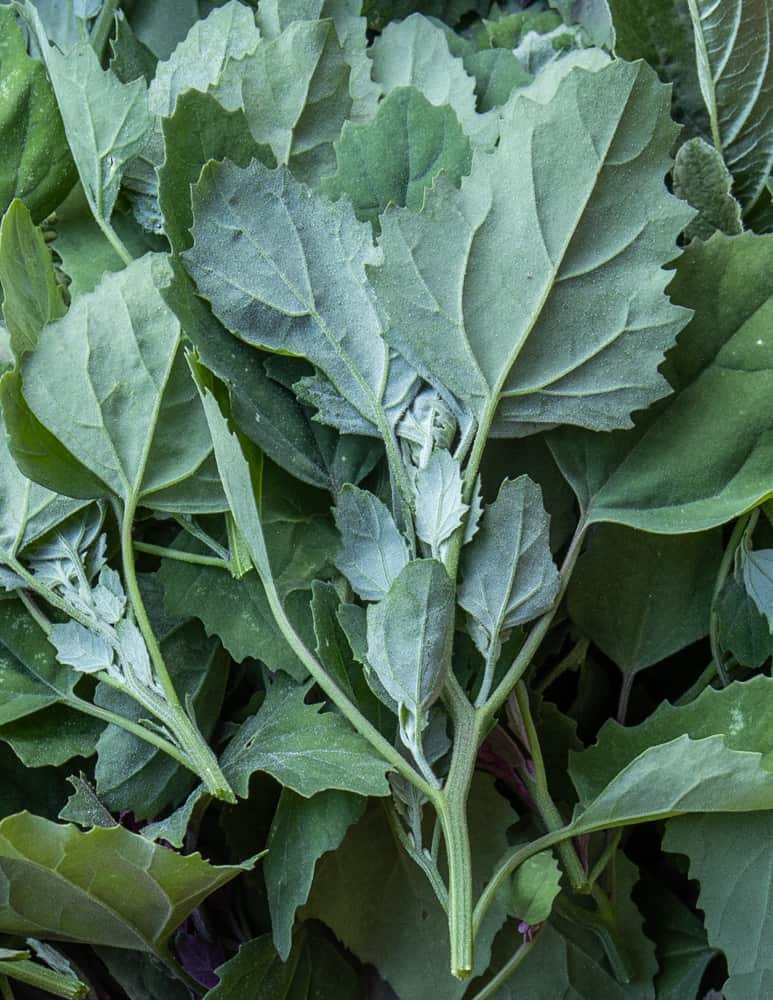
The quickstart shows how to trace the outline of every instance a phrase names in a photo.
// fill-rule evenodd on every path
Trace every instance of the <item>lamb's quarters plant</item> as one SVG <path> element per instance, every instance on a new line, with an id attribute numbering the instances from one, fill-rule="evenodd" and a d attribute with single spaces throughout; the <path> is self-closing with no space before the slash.
<path id="1" fill-rule="evenodd" d="M 761 1000 L 770 994 L 773 656 L 773 272 L 771 18 L 769 1 L 551 0 L 507 4 L 265 0 L 0 2 L 0 366 L 0 997 L 183 997 L 444 1000 L 577 997 Z"/>

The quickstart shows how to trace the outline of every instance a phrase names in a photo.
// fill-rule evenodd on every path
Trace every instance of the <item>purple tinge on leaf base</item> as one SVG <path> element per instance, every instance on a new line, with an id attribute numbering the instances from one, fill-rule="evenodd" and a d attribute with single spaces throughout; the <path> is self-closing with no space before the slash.
<path id="1" fill-rule="evenodd" d="M 195 910 L 190 918 L 183 924 L 175 939 L 175 947 L 179 961 L 187 973 L 208 989 L 215 987 L 219 981 L 214 970 L 225 962 L 226 954 L 221 944 L 209 937 L 198 914 Z"/>
<path id="2" fill-rule="evenodd" d="M 515 759 L 510 759 L 509 747 L 495 740 L 493 732 L 479 750 L 477 762 L 478 768 L 491 774 L 506 785 L 511 792 L 529 808 L 533 808 L 533 799 L 527 787 L 518 773 Z M 532 761 L 521 758 L 527 770 L 531 773 L 533 768 Z"/>
<path id="3" fill-rule="evenodd" d="M 534 938 L 541 925 L 531 925 L 524 921 L 518 923 L 518 932 L 523 935 L 525 942 L 531 942 Z"/>

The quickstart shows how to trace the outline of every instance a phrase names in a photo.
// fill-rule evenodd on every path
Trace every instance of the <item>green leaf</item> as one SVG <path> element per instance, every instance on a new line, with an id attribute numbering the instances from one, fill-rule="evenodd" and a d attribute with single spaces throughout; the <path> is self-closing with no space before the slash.
<path id="1" fill-rule="evenodd" d="M 104 945 L 163 954 L 172 933 L 205 898 L 251 865 L 214 867 L 196 855 L 180 856 L 120 827 L 82 832 L 72 825 L 61 825 L 24 813 L 0 821 L 0 877 L 5 901 L 12 895 L 13 905 L 0 905 L 0 930 L 7 934 L 52 936 L 95 945 Z"/>
<path id="2" fill-rule="evenodd" d="M 668 94 L 645 65 L 613 62 L 594 72 L 577 69 L 563 77 L 551 101 L 540 103 L 516 96 L 504 115 L 499 144 L 492 154 L 478 152 L 459 192 L 439 182 L 427 195 L 421 215 L 402 209 L 388 209 L 382 220 L 383 266 L 370 266 L 367 272 L 392 323 L 385 336 L 441 394 L 453 393 L 487 429 L 497 413 L 497 435 L 522 436 L 548 424 L 573 423 L 599 430 L 630 425 L 630 412 L 666 394 L 667 384 L 656 368 L 687 317 L 685 310 L 673 307 L 662 293 L 668 277 L 659 267 L 673 257 L 676 237 L 688 220 L 688 210 L 671 196 L 662 184 L 676 130 L 668 115 Z M 624 201 L 627 211 L 610 213 L 609 207 Z"/>
<path id="3" fill-rule="evenodd" d="M 23 199 L 34 221 L 39 222 L 55 209 L 75 182 L 76 173 L 53 90 L 41 61 L 28 57 L 25 37 L 18 24 L 15 10 L 5 5 L 0 10 L 0 76 L 4 82 L 0 96 L 0 147 L 4 150 L 0 168 L 0 217 L 15 198 Z"/>
<path id="4" fill-rule="evenodd" d="M 81 772 L 80 776 L 72 775 L 67 779 L 72 786 L 74 790 L 60 811 L 58 818 L 66 821 L 75 823 L 84 828 L 98 827 L 103 828 L 111 828 L 119 825 L 99 799 L 95 789 Z"/>
<path id="5" fill-rule="evenodd" d="M 100 947 L 96 950 L 99 958 L 106 966 L 111 976 L 126 993 L 130 1000 L 157 1000 L 162 997 L 166 1000 L 189 1000 L 190 993 L 180 981 L 173 979 L 170 973 L 152 956 L 129 952 L 123 949 Z"/>
<path id="6" fill-rule="evenodd" d="M 263 868 L 268 897 L 274 945 L 283 961 L 287 961 L 292 945 L 292 932 L 296 909 L 307 901 L 318 861 L 325 854 L 339 847 L 349 827 L 363 816 L 366 805 L 364 798 L 339 791 L 325 791 L 305 799 L 286 788 L 282 792 L 272 825 L 267 846 L 268 852 Z"/>
<path id="7" fill-rule="evenodd" d="M 508 913 L 531 925 L 543 923 L 550 914 L 553 903 L 560 890 L 561 871 L 551 851 L 544 851 L 530 858 L 516 870 L 510 882 L 507 900 Z"/>
<path id="8" fill-rule="evenodd" d="M 244 168 L 254 157 L 273 166 L 273 156 L 267 148 L 256 143 L 250 135 L 244 113 L 241 109 L 232 112 L 224 110 L 211 95 L 193 89 L 181 95 L 175 105 L 173 114 L 162 121 L 165 154 L 164 163 L 158 168 L 159 204 L 164 217 L 164 230 L 173 250 L 178 253 L 192 245 L 189 229 L 193 221 L 191 203 L 190 186 L 197 181 L 203 165 L 211 159 L 219 160 L 227 159 Z"/>
<path id="9" fill-rule="evenodd" d="M 629 61 L 643 59 L 655 69 L 662 80 L 673 85 L 673 112 L 675 120 L 685 123 L 690 135 L 708 135 L 710 130 L 708 118 L 701 94 L 696 64 L 693 29 L 687 4 L 677 0 L 607 0 L 612 13 L 616 36 L 615 51 L 618 56 Z"/>
<path id="10" fill-rule="evenodd" d="M 740 556 L 740 564 L 743 584 L 747 593 L 760 613 L 767 619 L 769 630 L 773 634 L 773 550 L 769 549 L 759 550 L 753 550 L 743 546 Z"/>
<path id="11" fill-rule="evenodd" d="M 190 794 L 183 804 L 166 817 L 149 824 L 143 828 L 141 832 L 143 836 L 152 841 L 164 841 L 176 848 L 182 848 L 188 828 L 196 812 L 203 813 L 209 800 L 205 785 L 198 785 Z"/>
<path id="12" fill-rule="evenodd" d="M 517 625 L 527 623 L 551 608 L 557 596 L 560 580 L 549 549 L 549 519 L 543 507 L 541 489 L 525 475 L 515 480 L 504 479 L 496 500 L 485 508 L 479 532 L 465 550 L 462 560 L 462 581 L 458 589 L 458 601 L 474 620 L 473 638 L 485 656 L 492 647 L 498 648 L 505 631 Z"/>
<path id="13" fill-rule="evenodd" d="M 109 70 L 103 70 L 90 43 L 85 40 L 78 42 L 66 55 L 50 44 L 35 9 L 28 0 L 24 6 L 25 15 L 45 61 L 65 128 L 65 133 L 87 198 L 96 218 L 109 221 L 115 204 L 124 167 L 144 147 L 152 121 L 147 104 L 147 94 L 144 80 L 137 80 L 125 85 Z"/>
<path id="14" fill-rule="evenodd" d="M 463 130 L 475 145 L 492 146 L 496 139 L 496 118 L 477 114 L 476 108 L 474 79 L 467 74 L 462 60 L 451 54 L 445 31 L 420 14 L 412 12 L 404 21 L 390 23 L 375 40 L 369 51 L 373 63 L 372 74 L 386 95 L 399 88 L 411 87 L 416 89 L 434 106 L 450 106 Z"/>
<path id="15" fill-rule="evenodd" d="M 690 861 L 689 875 L 700 882 L 698 905 L 705 914 L 705 923 L 709 944 L 724 951 L 730 976 L 722 991 L 727 1000 L 764 1000 L 768 995 L 773 976 L 770 952 L 773 915 L 769 890 L 769 873 L 773 858 L 773 813 L 756 812 L 739 816 L 731 815 L 684 817 L 668 822 L 663 845 L 666 851 L 687 855 Z"/>
<path id="16" fill-rule="evenodd" d="M 743 665 L 753 669 L 759 668 L 773 653 L 773 639 L 766 619 L 758 610 L 742 584 L 730 577 L 721 591 L 717 605 L 718 626 L 721 647 L 729 652 Z"/>
<path id="17" fill-rule="evenodd" d="M 395 838 L 380 803 L 372 803 L 363 820 L 351 828 L 339 849 L 321 858 L 304 917 L 322 920 L 362 962 L 372 963 L 400 998 L 425 996 L 429 982 L 436 1000 L 461 1000 L 467 985 L 450 976 L 447 919 L 424 873 L 407 858 Z M 478 894 L 508 845 L 507 830 L 516 817 L 508 803 L 496 792 L 492 778 L 477 773 L 472 785 L 468 809 L 473 856 L 473 893 Z M 491 907 L 477 935 L 473 976 L 480 974 L 489 962 L 491 943 L 505 916 L 503 905 L 498 899 Z M 357 894 L 341 892 L 344 885 L 358 885 Z"/>
<path id="18" fill-rule="evenodd" d="M 201 12 L 198 0 L 168 0 L 160 6 L 153 0 L 137 0 L 132 6 L 131 24 L 140 39 L 153 53 L 159 59 L 166 59 L 178 43 L 182 41 L 186 33 L 196 22 Z"/>
<path id="19" fill-rule="evenodd" d="M 118 726 L 110 725 L 103 732 L 96 747 L 98 755 L 95 773 L 97 792 L 106 805 L 114 811 L 132 811 L 137 819 L 155 818 L 168 806 L 176 806 L 189 793 L 195 782 L 194 776 L 168 755 Z M 176 628 L 161 638 L 161 650 L 171 677 L 183 703 L 191 702 L 193 715 L 205 739 L 210 737 L 218 720 L 228 676 L 225 662 L 216 642 L 206 639 L 197 623 L 190 622 Z M 125 718 L 138 721 L 146 717 L 147 712 L 127 695 L 101 682 L 95 694 L 95 703 Z"/>
<path id="20" fill-rule="evenodd" d="M 505 104 L 514 90 L 529 83 L 533 77 L 524 68 L 513 52 L 503 49 L 491 49 L 480 51 L 473 51 L 463 57 L 465 70 L 474 77 L 478 109 L 484 113 Z"/>
<path id="21" fill-rule="evenodd" d="M 474 12 L 482 15 L 488 12 L 489 4 L 479 0 L 422 0 L 418 3 L 414 0 L 366 0 L 363 6 L 363 12 L 367 15 L 369 24 L 373 28 L 381 30 L 391 21 L 407 18 L 418 9 L 429 17 L 439 18 L 451 25 L 457 24 L 466 13 Z"/>
<path id="22" fill-rule="evenodd" d="M 402 713 L 407 711 L 418 733 L 425 727 L 427 711 L 440 695 L 450 666 L 454 628 L 454 587 L 442 563 L 434 559 L 412 560 L 400 571 L 383 600 L 367 607 L 367 656 L 369 665 L 388 695 L 398 704 L 403 728 Z"/>
<path id="23" fill-rule="evenodd" d="M 447 547 L 446 543 L 461 524 L 468 507 L 462 500 L 462 480 L 460 464 L 447 450 L 436 450 L 430 457 L 426 465 L 417 471 L 415 479 L 415 522 L 417 536 L 428 545 L 433 558 L 442 560 Z"/>
<path id="24" fill-rule="evenodd" d="M 773 238 L 748 233 L 733 238 L 717 234 L 705 244 L 695 240 L 680 258 L 670 292 L 676 302 L 696 311 L 670 356 L 667 371 L 675 391 L 668 401 L 641 419 L 635 432 L 603 436 L 563 430 L 550 436 L 551 449 L 591 522 L 611 521 L 646 530 L 674 534 L 703 530 L 720 525 L 754 506 L 772 490 L 773 429 L 767 404 L 773 359 L 773 341 L 769 334 L 773 303 Z"/>
<path id="25" fill-rule="evenodd" d="M 211 302 L 214 313 L 228 328 L 253 345 L 303 356 L 322 370 L 340 395 L 363 416 L 372 433 L 386 425 L 385 410 L 391 408 L 393 421 L 401 414 L 408 385 L 389 385 L 389 352 L 382 338 L 382 319 L 364 273 L 365 265 L 378 260 L 369 225 L 356 221 L 351 205 L 343 200 L 333 204 L 311 194 L 283 169 L 271 171 L 254 161 L 245 170 L 228 163 L 206 165 L 194 190 L 194 247 L 182 254 L 201 294 Z M 345 259 L 349 265 L 331 269 L 329 263 Z"/>
<path id="26" fill-rule="evenodd" d="M 339 493 L 334 511 L 336 526 L 341 536 L 342 547 L 335 561 L 337 567 L 346 577 L 352 588 L 365 601 L 377 601 L 385 597 L 409 559 L 407 546 L 388 508 L 372 493 L 348 485 Z"/>
<path id="27" fill-rule="evenodd" d="M 752 206 L 763 190 L 773 165 L 773 138 L 770 127 L 770 108 L 773 97 L 773 62 L 771 58 L 771 33 L 773 29 L 773 15 L 765 0 L 734 0 L 720 5 L 704 0 L 687 0 L 693 24 L 700 89 L 709 114 L 712 139 L 734 179 L 734 194 L 746 210 Z"/>
<path id="28" fill-rule="evenodd" d="M 732 178 L 718 151 L 698 137 L 683 143 L 677 153 L 673 169 L 673 191 L 699 212 L 698 216 L 687 225 L 684 236 L 686 240 L 696 237 L 706 241 L 716 230 L 731 235 L 741 234 L 743 228 L 741 220 L 740 206 L 731 193 Z"/>
<path id="29" fill-rule="evenodd" d="M 600 793 L 609 782 L 649 748 L 669 743 L 685 733 L 692 741 L 703 741 L 716 734 L 722 734 L 725 743 L 731 750 L 750 751 L 766 754 L 771 750 L 770 732 L 766 721 L 769 705 L 773 705 L 773 682 L 770 678 L 759 676 L 743 683 L 735 683 L 722 690 L 707 689 L 691 703 L 677 708 L 665 702 L 643 723 L 634 727 L 624 727 L 610 720 L 600 731 L 597 744 L 584 752 L 572 755 L 570 773 L 582 800 L 587 801 Z M 667 787 L 667 782 L 658 780 L 658 787 Z M 686 764 L 684 769 L 686 777 L 689 770 Z"/>
<path id="30" fill-rule="evenodd" d="M 18 360 L 26 351 L 34 349 L 41 331 L 48 322 L 63 316 L 66 310 L 61 289 L 55 279 L 51 253 L 40 231 L 34 225 L 27 207 L 20 200 L 14 200 L 3 217 L 0 226 L 0 284 L 3 294 L 3 317 L 10 335 L 11 350 Z"/>
<path id="31" fill-rule="evenodd" d="M 335 145 L 337 168 L 335 175 L 324 178 L 322 187 L 334 200 L 345 194 L 352 201 L 357 218 L 378 225 L 378 217 L 389 204 L 408 207 L 416 212 L 421 209 L 426 191 L 442 171 L 456 185 L 469 170 L 471 161 L 470 145 L 451 107 L 433 105 L 414 87 L 394 89 L 380 105 L 373 120 L 362 126 L 346 122 L 340 139 Z"/>
<path id="32" fill-rule="evenodd" d="M 633 674 L 657 663 L 707 634 L 714 586 L 722 554 L 721 533 L 716 531 L 676 536 L 654 536 L 616 525 L 604 525 L 594 531 L 587 548 L 576 565 L 567 595 L 569 615 L 586 635 L 626 674 Z"/>
<path id="33" fill-rule="evenodd" d="M 240 797 L 248 797 L 250 775 L 259 770 L 269 773 L 282 784 L 306 798 L 328 789 L 338 789 L 364 795 L 388 795 L 389 787 L 384 775 L 388 766 L 342 716 L 334 712 L 322 712 L 323 704 L 306 704 L 305 698 L 312 684 L 297 685 L 280 674 L 268 686 L 265 700 L 257 714 L 246 720 L 232 739 L 221 757 L 221 765 L 229 783 Z"/>
<path id="34" fill-rule="evenodd" d="M 123 11 L 119 9 L 115 16 L 115 34 L 110 40 L 110 68 L 123 83 L 127 83 L 143 77 L 148 84 L 154 78 L 158 59 L 137 37 Z"/>
<path id="35" fill-rule="evenodd" d="M 28 767 L 37 768 L 62 765 L 76 757 L 89 758 L 96 753 L 98 740 L 105 726 L 101 721 L 82 713 L 82 704 L 70 707 L 66 704 L 57 704 L 3 725 L 0 729 L 0 738 L 9 744 L 18 758 Z"/>
<path id="36" fill-rule="evenodd" d="M 222 510 L 225 504 L 214 467 L 211 443 L 201 406 L 181 351 L 181 327 L 159 292 L 170 280 L 171 270 L 163 257 L 148 254 L 119 273 L 106 275 L 93 293 L 78 297 L 65 317 L 45 329 L 34 352 L 26 356 L 22 364 L 23 398 L 31 413 L 67 452 L 72 464 L 99 482 L 89 495 L 115 495 L 130 509 L 140 502 L 153 509 L 183 512 Z M 83 487 L 50 463 L 44 447 L 32 455 L 24 446 L 14 448 L 14 456 L 25 472 L 64 494 Z M 17 427 L 8 427 L 15 446 Z"/>

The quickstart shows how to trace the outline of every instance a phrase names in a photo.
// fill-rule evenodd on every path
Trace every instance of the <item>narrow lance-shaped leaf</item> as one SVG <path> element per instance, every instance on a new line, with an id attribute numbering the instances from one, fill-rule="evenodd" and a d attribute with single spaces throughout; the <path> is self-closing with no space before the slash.
<path id="1" fill-rule="evenodd" d="M 439 392 L 456 396 L 487 428 L 497 412 L 497 434 L 519 436 L 553 423 L 574 423 L 601 431 L 630 425 L 630 411 L 646 406 L 669 390 L 657 367 L 688 316 L 662 294 L 668 277 L 659 267 L 674 256 L 676 239 L 691 213 L 666 191 L 663 181 L 676 131 L 668 113 L 668 93 L 647 66 L 613 62 L 595 72 L 575 69 L 562 79 L 550 101 L 539 103 L 516 96 L 506 110 L 496 151 L 477 154 L 459 192 L 439 182 L 428 194 L 421 214 L 391 208 L 382 218 L 383 266 L 370 266 L 367 271 L 391 322 L 385 336 Z"/>
<path id="2" fill-rule="evenodd" d="M 734 193 L 746 210 L 752 206 L 762 191 L 773 166 L 773 14 L 767 0 L 687 0 L 693 24 L 700 89 L 710 117 L 712 137 L 734 179 Z"/>
<path id="3" fill-rule="evenodd" d="M 379 252 L 373 247 L 370 226 L 356 220 L 351 205 L 343 200 L 333 204 L 309 192 L 283 169 L 271 171 L 255 161 L 243 170 L 228 163 L 206 165 L 194 190 L 194 247 L 182 254 L 201 294 L 210 300 L 214 312 L 226 327 L 253 345 L 304 357 L 319 367 L 343 399 L 364 418 L 365 429 L 376 435 L 378 427 L 387 435 L 387 410 L 393 422 L 402 413 L 413 380 L 402 377 L 390 384 L 390 356 L 382 335 L 382 317 L 364 275 L 365 264 L 378 262 Z M 401 374 L 393 364 L 391 374 Z"/>
<path id="4" fill-rule="evenodd" d="M 496 649 L 501 641 L 503 631 L 531 620 L 550 609 L 558 593 L 559 577 L 550 552 L 549 539 L 549 519 L 543 507 L 541 489 L 525 475 L 517 479 L 504 481 L 495 502 L 485 508 L 480 529 L 464 552 L 462 563 L 462 578 L 458 591 L 458 602 L 472 617 L 475 624 L 472 635 L 485 656 L 492 646 Z"/>
<path id="5" fill-rule="evenodd" d="M 212 457 L 212 446 L 201 405 L 181 351 L 181 326 L 164 302 L 160 290 L 171 281 L 171 268 L 164 257 L 148 254 L 118 273 L 105 276 L 95 291 L 78 297 L 65 317 L 45 328 L 35 351 L 25 357 L 22 366 L 21 401 L 37 424 L 30 427 L 22 418 L 9 420 L 9 408 L 4 404 L 14 457 L 29 475 L 64 494 L 119 497 L 129 508 L 141 503 L 155 509 L 195 512 L 223 510 L 224 500 Z M 55 457 L 64 456 L 63 467 L 49 460 L 48 442 Z M 38 424 L 47 437 L 37 435 Z"/>
<path id="6" fill-rule="evenodd" d="M 353 589 L 363 600 L 376 601 L 383 599 L 409 559 L 406 543 L 399 531 L 389 510 L 379 499 L 369 492 L 347 485 L 339 494 L 334 513 L 336 524 L 342 538 L 342 548 L 336 559 L 336 566 L 345 575 Z"/>
<path id="7" fill-rule="evenodd" d="M 367 651 L 368 663 L 387 692 L 400 707 L 401 725 L 410 739 L 416 738 L 426 723 L 426 711 L 439 696 L 449 670 L 454 623 L 454 587 L 442 563 L 432 559 L 410 561 L 393 582 L 388 593 L 379 603 L 369 605 L 367 611 Z M 407 720 L 402 718 L 405 711 L 409 715 Z"/>

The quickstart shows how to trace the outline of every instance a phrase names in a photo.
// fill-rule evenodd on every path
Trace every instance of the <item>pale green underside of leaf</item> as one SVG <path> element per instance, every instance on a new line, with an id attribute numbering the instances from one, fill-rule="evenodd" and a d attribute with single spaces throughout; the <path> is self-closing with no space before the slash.
<path id="1" fill-rule="evenodd" d="M 712 596 L 722 551 L 719 531 L 681 536 L 653 536 L 615 525 L 607 525 L 595 531 L 572 576 L 567 598 L 570 617 L 624 673 L 631 674 L 657 663 L 707 634 Z"/>
<path id="2" fill-rule="evenodd" d="M 194 247 L 183 255 L 201 294 L 211 302 L 213 311 L 228 329 L 250 343 L 267 349 L 306 357 L 323 371 L 343 397 L 373 425 L 384 422 L 381 405 L 387 387 L 388 353 L 382 337 L 382 319 L 364 273 L 365 264 L 377 262 L 380 256 L 372 244 L 370 226 L 357 221 L 350 204 L 343 200 L 333 204 L 311 194 L 283 169 L 271 171 L 255 161 L 242 170 L 228 163 L 208 165 L 194 189 Z"/>
<path id="3" fill-rule="evenodd" d="M 354 591 L 365 601 L 377 601 L 385 597 L 392 584 L 409 560 L 407 546 L 388 509 L 375 495 L 348 484 L 339 494 L 334 512 L 342 544 L 335 561 L 336 566 L 346 577 Z"/>
<path id="4" fill-rule="evenodd" d="M 773 633 L 773 550 L 769 549 L 745 551 L 741 557 L 742 575 L 743 583 L 747 593 L 760 613 L 767 619 L 769 631 Z"/>
<path id="5" fill-rule="evenodd" d="M 355 792 L 360 795 L 388 795 L 390 790 L 384 774 L 388 766 L 342 716 L 334 712 L 321 712 L 322 704 L 306 704 L 304 700 L 311 684 L 298 685 L 279 674 L 271 683 L 259 712 L 244 723 L 226 748 L 220 762 L 229 783 L 241 797 L 249 795 L 249 778 L 257 769 L 269 773 L 285 786 L 307 798 L 329 789 Z"/>
<path id="6" fill-rule="evenodd" d="M 82 832 L 71 825 L 62 826 L 23 812 L 0 822 L 0 893 L 7 904 L 0 909 L 0 930 L 10 934 L 60 937 L 96 945 L 105 945 L 152 952 L 162 952 L 170 935 L 202 900 L 251 865 L 212 867 L 198 855 L 180 856 L 120 827 Z"/>
<path id="7" fill-rule="evenodd" d="M 25 358 L 22 368 L 24 400 L 34 415 L 84 469 L 104 485 L 104 494 L 117 496 L 129 505 L 139 502 L 158 510 L 193 511 L 223 510 L 224 501 L 213 465 L 211 443 L 201 406 L 180 348 L 182 329 L 162 298 L 160 289 L 171 280 L 171 271 L 164 258 L 148 254 L 120 272 L 106 275 L 94 292 L 78 297 L 64 318 L 46 327 L 36 350 Z M 74 487 L 65 475 L 56 485 L 63 494 Z"/>
<path id="8" fill-rule="evenodd" d="M 271 915 L 273 940 L 279 954 L 286 961 L 292 947 L 292 931 L 296 909 L 307 901 L 317 863 L 322 855 L 339 847 L 348 828 L 363 815 L 367 802 L 363 797 L 339 791 L 325 791 L 306 799 L 284 788 L 273 820 L 268 842 L 268 854 L 263 866 Z"/>
<path id="9" fill-rule="evenodd" d="M 609 63 L 594 73 L 575 68 L 559 82 L 553 98 L 541 104 L 516 95 L 506 110 L 497 149 L 491 154 L 476 152 L 471 173 L 457 191 L 439 181 L 428 194 L 420 216 L 403 209 L 388 209 L 382 219 L 383 266 L 370 266 L 367 271 L 391 323 L 385 336 L 441 393 L 451 393 L 487 423 L 497 409 L 496 433 L 516 437 L 554 423 L 574 423 L 600 430 L 630 425 L 630 413 L 665 394 L 667 386 L 656 368 L 686 319 L 687 312 L 671 305 L 662 293 L 669 276 L 659 268 L 674 256 L 676 238 L 691 214 L 665 190 L 663 182 L 676 129 L 668 116 L 668 94 L 645 64 Z"/>
<path id="10" fill-rule="evenodd" d="M 768 401 L 773 383 L 773 341 L 770 330 L 773 319 L 773 238 L 749 233 L 732 238 L 717 234 L 704 244 L 694 241 L 681 257 L 670 290 L 675 301 L 696 311 L 670 356 L 666 371 L 676 390 L 670 399 L 640 420 L 640 428 L 628 434 L 594 435 L 573 431 L 555 432 L 550 443 L 560 467 L 573 487 L 590 521 L 622 523 L 649 531 L 675 534 L 703 530 L 725 523 L 755 505 L 773 491 L 773 419 Z"/>
<path id="11" fill-rule="evenodd" d="M 690 859 L 689 875 L 700 882 L 699 908 L 705 913 L 705 924 L 709 943 L 725 952 L 730 976 L 722 991 L 727 1000 L 767 1000 L 773 981 L 771 950 L 773 943 L 773 903 L 770 890 L 770 873 L 773 863 L 773 812 L 757 812 L 740 816 L 682 817 L 668 822 L 663 843 L 664 850 L 685 855 Z"/>
<path id="12" fill-rule="evenodd" d="M 773 15 L 768 0 L 688 0 L 692 17 L 700 88 L 709 114 L 713 139 L 734 179 L 734 193 L 746 210 L 752 206 L 762 191 L 773 166 Z"/>

